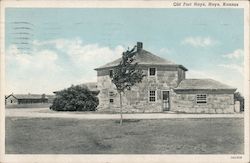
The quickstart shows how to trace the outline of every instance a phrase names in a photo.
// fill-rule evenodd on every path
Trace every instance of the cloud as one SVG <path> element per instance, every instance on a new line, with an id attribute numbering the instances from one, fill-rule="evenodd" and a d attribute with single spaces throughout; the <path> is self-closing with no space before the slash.
<path id="1" fill-rule="evenodd" d="M 204 78 L 202 79 L 207 78 L 213 79 L 226 84 L 233 87 L 237 88 L 237 92 L 238 91 L 242 93 L 244 92 L 243 89 L 243 78 L 232 79 L 228 79 L 224 77 L 222 76 L 224 75 L 220 75 L 212 72 L 196 70 L 191 70 L 187 72 L 187 78 Z"/>
<path id="2" fill-rule="evenodd" d="M 218 44 L 218 41 L 215 40 L 209 37 L 202 37 L 198 36 L 196 37 L 188 37 L 183 40 L 182 40 L 181 44 L 186 45 L 190 45 L 194 47 L 204 47 L 202 48 L 206 47 L 211 46 Z"/>
<path id="3" fill-rule="evenodd" d="M 52 40 L 44 42 L 40 42 L 36 41 L 35 44 L 40 46 L 49 45 L 53 45 L 56 49 L 70 57 L 71 60 L 78 66 L 82 67 L 82 66 L 86 67 L 86 65 L 92 69 L 97 67 L 100 66 L 105 63 L 109 62 L 120 57 L 122 53 L 125 49 L 120 45 L 116 46 L 115 48 L 111 48 L 106 46 L 101 46 L 98 44 L 84 44 L 82 40 L 78 38 L 73 38 L 75 39 L 62 39 Z"/>
<path id="4" fill-rule="evenodd" d="M 58 58 L 58 54 L 54 51 L 46 49 L 37 51 L 33 49 L 29 55 L 17 49 L 16 45 L 10 45 L 6 50 L 5 57 L 6 55 L 5 65 L 6 65 L 5 69 L 6 73 L 6 83 L 5 94 L 14 93 L 51 93 L 59 86 L 60 86 L 62 82 L 57 81 L 52 78 L 61 73 L 63 69 L 57 64 Z"/>
<path id="5" fill-rule="evenodd" d="M 49 50 L 45 49 L 40 51 L 35 50 L 30 54 L 23 53 L 22 51 L 18 50 L 16 46 L 14 45 L 10 45 L 6 51 L 6 62 L 7 66 L 10 65 L 15 65 L 16 68 L 24 70 L 40 70 L 45 71 L 43 70 L 55 71 L 59 71 L 61 70 L 60 66 L 57 65 L 56 62 L 58 58 L 58 54 L 56 52 Z"/>
<path id="6" fill-rule="evenodd" d="M 232 70 L 238 72 L 243 76 L 244 75 L 244 71 L 242 70 L 244 70 L 243 66 L 235 64 L 220 64 L 217 66 L 225 68 L 229 70 Z"/>
<path id="7" fill-rule="evenodd" d="M 84 43 L 80 38 L 74 38 L 72 39 L 57 39 L 44 41 L 34 40 L 32 48 L 29 54 L 19 51 L 15 45 L 12 45 L 6 48 L 6 93 L 14 92 L 15 93 L 52 93 L 53 91 L 62 89 L 74 84 L 74 85 L 86 82 L 92 82 L 96 81 L 96 71 L 93 69 L 120 57 L 125 48 L 119 45 L 113 48 L 106 46 L 102 46 L 98 44 L 90 44 Z"/>
<path id="8" fill-rule="evenodd" d="M 219 76 L 215 74 L 206 72 L 205 71 L 193 70 L 189 70 L 187 73 L 187 77 L 190 78 L 209 78 L 214 79 L 219 81 L 223 81 L 223 79 Z"/>
<path id="9" fill-rule="evenodd" d="M 238 59 L 244 57 L 244 51 L 241 49 L 236 49 L 236 50 L 231 53 L 230 53 L 223 55 L 223 57 L 231 59 Z"/>
<path id="10" fill-rule="evenodd" d="M 171 53 L 171 50 L 167 48 L 162 48 L 158 51 L 161 53 L 167 54 Z"/>

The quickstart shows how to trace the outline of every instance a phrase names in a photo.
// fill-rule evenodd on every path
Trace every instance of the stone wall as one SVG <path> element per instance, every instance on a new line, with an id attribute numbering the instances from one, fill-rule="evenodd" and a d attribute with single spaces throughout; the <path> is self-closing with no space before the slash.
<path id="1" fill-rule="evenodd" d="M 185 70 L 178 68 L 178 84 L 184 79 L 186 78 L 185 74 Z"/>
<path id="2" fill-rule="evenodd" d="M 124 108 L 123 109 L 124 112 L 162 112 L 162 90 L 167 90 L 171 91 L 170 96 L 173 88 L 177 87 L 179 79 L 177 78 L 182 77 L 183 79 L 183 71 L 181 76 L 179 73 L 178 68 L 174 67 L 154 66 L 141 66 L 142 71 L 146 75 L 142 82 L 133 87 L 131 91 L 126 91 L 124 95 L 122 100 Z M 98 70 L 98 74 L 97 78 L 98 88 L 100 91 L 99 95 L 98 95 L 100 103 L 98 107 L 98 111 L 113 112 L 120 112 L 119 108 L 120 104 L 119 95 L 115 89 L 115 85 L 111 82 L 111 78 L 109 76 L 109 69 L 101 69 L 103 70 Z M 156 102 L 149 102 L 149 90 L 156 91 Z M 148 67 L 154 67 L 158 70 L 155 77 L 148 76 Z M 114 102 L 111 104 L 109 100 L 112 98 Z"/>
<path id="3" fill-rule="evenodd" d="M 173 93 L 171 99 L 171 111 L 183 112 L 188 113 L 233 113 L 234 111 L 234 98 L 232 92 L 231 94 L 227 94 L 217 93 L 219 94 L 213 93 L 209 93 L 203 92 L 203 94 L 207 94 L 207 103 L 202 103 L 200 104 L 196 102 L 196 93 L 183 93 L 179 94 L 177 93 Z"/>
<path id="4" fill-rule="evenodd" d="M 191 113 L 234 113 L 234 102 L 233 93 L 230 93 L 225 90 L 224 92 L 208 91 L 197 91 L 199 92 L 191 91 L 178 93 L 172 90 L 177 87 L 180 81 L 185 78 L 185 72 L 181 69 L 173 67 L 155 66 L 141 66 L 142 71 L 146 75 L 141 83 L 136 84 L 130 91 L 126 91 L 122 98 L 123 108 L 123 112 L 162 112 L 162 91 L 166 90 L 170 91 L 170 111 L 182 112 Z M 120 112 L 120 104 L 119 95 L 115 89 L 115 85 L 111 82 L 111 78 L 109 76 L 109 69 L 103 69 L 98 71 L 98 78 L 97 76 L 98 84 L 98 88 L 100 91 L 99 95 L 98 95 L 100 103 L 98 107 L 98 111 L 103 112 Z M 197 104 L 196 99 L 196 94 L 207 94 L 207 104 Z M 149 102 L 149 90 L 156 90 L 156 102 Z M 148 67 L 154 67 L 158 70 L 155 77 L 148 76 Z M 111 104 L 110 99 L 114 99 Z"/>
<path id="5" fill-rule="evenodd" d="M 240 110 L 240 101 L 235 101 L 235 107 L 234 105 L 235 111 L 236 112 L 238 112 L 239 114 Z"/>

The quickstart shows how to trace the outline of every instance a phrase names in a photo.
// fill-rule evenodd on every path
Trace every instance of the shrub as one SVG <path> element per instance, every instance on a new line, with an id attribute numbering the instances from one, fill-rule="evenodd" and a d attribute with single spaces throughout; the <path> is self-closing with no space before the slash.
<path id="1" fill-rule="evenodd" d="M 94 95 L 93 95 L 89 89 L 81 86 L 71 86 L 71 87 L 55 93 L 56 94 L 56 98 L 55 98 L 51 107 L 50 108 L 50 109 L 58 111 L 96 111 L 96 107 L 98 106 L 99 102 L 98 98 Z"/>
<path id="2" fill-rule="evenodd" d="M 242 93 L 236 92 L 234 94 L 234 101 L 239 101 L 240 103 L 240 111 L 244 111 L 244 97 L 240 94 Z"/>

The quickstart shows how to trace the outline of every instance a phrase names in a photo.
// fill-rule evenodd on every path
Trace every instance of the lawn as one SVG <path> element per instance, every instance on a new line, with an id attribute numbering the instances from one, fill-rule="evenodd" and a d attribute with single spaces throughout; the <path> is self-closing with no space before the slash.
<path id="1" fill-rule="evenodd" d="M 5 107 L 8 109 L 12 109 L 23 108 L 21 109 L 28 108 L 48 108 L 53 104 L 49 103 L 35 103 L 31 104 L 14 104 L 6 105 Z"/>
<path id="2" fill-rule="evenodd" d="M 244 122 L 242 118 L 222 118 L 200 119 L 172 119 L 140 120 L 127 120 L 123 126 L 119 126 L 118 120 L 85 120 L 54 118 L 28 118 L 6 117 L 6 153 L 9 154 L 243 154 L 243 141 L 244 130 L 243 126 Z"/>

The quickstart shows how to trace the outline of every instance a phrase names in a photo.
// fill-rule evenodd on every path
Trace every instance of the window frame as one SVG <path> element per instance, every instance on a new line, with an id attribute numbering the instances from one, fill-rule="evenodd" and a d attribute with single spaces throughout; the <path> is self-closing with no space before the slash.
<path id="1" fill-rule="evenodd" d="M 109 97 L 114 97 L 115 93 L 113 91 L 109 91 Z"/>
<path id="2" fill-rule="evenodd" d="M 151 103 L 155 103 L 157 100 L 157 91 L 155 90 L 149 90 L 148 93 L 148 101 Z M 154 91 L 154 96 L 151 96 L 151 91 Z M 152 98 L 150 97 L 154 97 L 155 100 L 153 101 L 149 100 Z"/>
<path id="3" fill-rule="evenodd" d="M 155 67 L 149 67 L 148 70 L 148 76 L 151 77 L 156 77 L 157 75 L 157 68 Z M 155 75 L 150 75 L 150 69 L 155 69 Z"/>
<path id="4" fill-rule="evenodd" d="M 114 98 L 109 98 L 109 103 L 112 104 L 114 103 Z"/>
<path id="5" fill-rule="evenodd" d="M 207 104 L 207 94 L 196 94 L 196 104 Z M 198 97 L 200 96 L 205 96 L 203 97 Z"/>
<path id="6" fill-rule="evenodd" d="M 109 77 L 112 78 L 113 78 L 114 74 L 114 70 L 113 69 L 109 69 Z M 112 71 L 112 76 L 111 74 Z"/>

